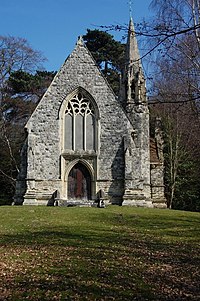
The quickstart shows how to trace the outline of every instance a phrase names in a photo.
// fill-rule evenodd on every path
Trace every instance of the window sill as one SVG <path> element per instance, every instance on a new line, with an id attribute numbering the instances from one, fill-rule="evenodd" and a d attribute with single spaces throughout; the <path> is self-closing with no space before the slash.
<path id="1" fill-rule="evenodd" d="M 71 157 L 78 158 L 84 158 L 93 157 L 97 157 L 97 152 L 93 150 L 85 150 L 87 151 L 81 150 L 75 150 L 77 151 L 69 150 L 64 150 L 61 155 L 62 156 L 65 158 L 70 158 L 68 157 L 73 158 Z"/>

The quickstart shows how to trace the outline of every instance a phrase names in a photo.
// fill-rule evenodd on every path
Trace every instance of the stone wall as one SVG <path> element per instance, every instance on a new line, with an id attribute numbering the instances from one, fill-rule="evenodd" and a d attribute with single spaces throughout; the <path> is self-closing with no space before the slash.
<path id="1" fill-rule="evenodd" d="M 28 132 L 28 147 L 27 151 L 28 155 L 27 170 L 27 190 L 25 196 L 25 203 L 33 202 L 47 198 L 56 190 L 61 190 L 61 198 L 66 198 L 66 195 L 62 188 L 62 186 L 65 180 L 66 164 L 61 163 L 66 160 L 62 154 L 64 150 L 61 141 L 63 140 L 61 136 L 62 130 L 62 120 L 63 116 L 59 116 L 62 105 L 69 94 L 79 87 L 86 90 L 92 96 L 98 107 L 99 111 L 98 148 L 96 152 L 95 187 L 96 190 L 93 195 L 94 197 L 99 189 L 104 189 L 106 193 L 106 197 L 110 199 L 115 198 L 122 198 L 124 190 L 123 184 L 124 174 L 123 137 L 127 134 L 127 129 L 130 125 L 128 119 L 103 76 L 102 76 L 90 54 L 83 45 L 78 44 L 58 73 L 28 122 L 26 127 Z M 107 185 L 105 187 L 105 181 L 107 181 Z M 87 153 L 84 158 L 87 159 Z"/>
<path id="2" fill-rule="evenodd" d="M 151 196 L 154 208 L 155 207 L 160 208 L 164 208 L 168 207 L 166 205 L 165 193 L 164 188 L 165 190 L 164 183 L 164 168 L 163 164 L 159 163 L 158 164 L 152 163 L 151 166 Z"/>
<path id="3" fill-rule="evenodd" d="M 67 204 L 67 176 L 72 166 L 79 161 L 87 167 L 90 173 L 92 181 L 92 199 L 95 200 L 97 192 L 101 189 L 105 192 L 105 199 L 107 203 L 140 206 L 153 206 L 150 197 L 150 172 L 149 149 L 149 113 L 146 105 L 135 108 L 132 120 L 125 112 L 113 93 L 107 82 L 100 72 L 87 48 L 79 42 L 58 73 L 26 125 L 28 136 L 26 151 L 27 155 L 22 156 L 27 168 L 22 168 L 19 178 L 23 185 L 19 185 L 15 200 L 24 198 L 24 204 L 47 204 L 57 190 L 59 193 L 60 204 Z M 66 150 L 64 146 L 64 130 L 63 126 L 64 115 L 70 95 L 80 90 L 84 92 L 91 98 L 96 109 L 97 126 L 96 131 L 97 138 L 96 149 L 90 152 Z M 154 171 L 152 178 L 158 177 Z"/>

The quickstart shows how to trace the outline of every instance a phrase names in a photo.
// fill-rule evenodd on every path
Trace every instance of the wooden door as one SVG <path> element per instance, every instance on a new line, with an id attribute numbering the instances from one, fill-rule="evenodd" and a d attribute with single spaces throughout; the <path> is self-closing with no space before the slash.
<path id="1" fill-rule="evenodd" d="M 87 200 L 91 199 L 91 178 L 88 170 L 83 164 L 79 163 L 77 163 L 71 170 L 68 177 L 68 199 L 74 199 Z"/>

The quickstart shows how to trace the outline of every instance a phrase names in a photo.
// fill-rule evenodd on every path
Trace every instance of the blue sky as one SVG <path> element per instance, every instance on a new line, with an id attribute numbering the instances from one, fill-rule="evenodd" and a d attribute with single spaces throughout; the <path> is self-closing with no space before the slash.
<path id="1" fill-rule="evenodd" d="M 129 20 L 129 9 L 128 0 L 40 0 L 0 0 L 1 17 L 0 20 L 0 35 L 10 35 L 18 37 L 26 38 L 33 48 L 41 51 L 48 60 L 43 66 L 49 71 L 58 70 L 66 58 L 73 49 L 75 45 L 78 36 L 86 33 L 87 28 L 94 29 L 96 25 L 127 24 Z M 133 10 L 132 14 L 135 22 L 139 22 L 149 16 L 149 5 L 152 0 L 133 0 Z"/>

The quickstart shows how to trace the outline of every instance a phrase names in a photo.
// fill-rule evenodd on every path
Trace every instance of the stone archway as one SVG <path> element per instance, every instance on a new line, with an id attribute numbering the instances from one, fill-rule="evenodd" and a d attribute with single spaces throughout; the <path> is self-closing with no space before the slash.
<path id="1" fill-rule="evenodd" d="M 70 171 L 68 177 L 68 188 L 67 190 L 68 200 L 91 200 L 91 177 L 89 172 L 86 166 L 79 162 L 77 162 Z"/>

